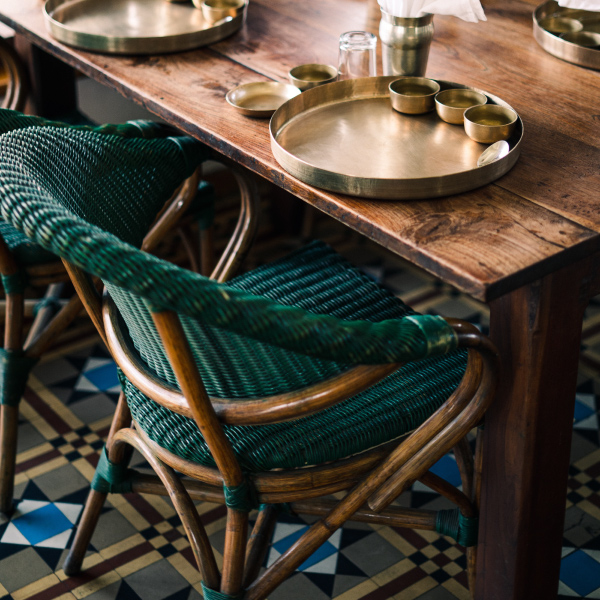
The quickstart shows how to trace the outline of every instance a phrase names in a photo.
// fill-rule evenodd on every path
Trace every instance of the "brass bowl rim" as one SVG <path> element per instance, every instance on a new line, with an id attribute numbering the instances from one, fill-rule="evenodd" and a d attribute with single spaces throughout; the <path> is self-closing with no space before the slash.
<path id="1" fill-rule="evenodd" d="M 511 108 L 495 104 L 481 104 L 470 107 L 465 110 L 464 117 L 465 124 L 468 123 L 472 125 L 490 130 L 498 128 L 513 126 L 518 121 L 519 117 L 517 112 Z M 475 112 L 475 110 L 482 110 L 494 113 L 497 109 L 504 114 L 509 113 L 513 117 L 509 122 L 498 125 L 486 125 L 471 119 L 467 113 L 471 112 Z"/>
<path id="2" fill-rule="evenodd" d="M 325 82 L 333 81 L 338 75 L 338 69 L 334 66 L 323 63 L 306 63 L 291 68 L 288 73 L 288 77 L 293 80 L 304 83 L 317 83 L 321 84 Z M 293 74 L 293 72 L 304 68 L 308 69 L 312 67 L 314 72 L 320 71 L 324 73 L 332 73 L 329 77 L 318 80 L 308 80 Z"/>
<path id="3" fill-rule="evenodd" d="M 244 6 L 247 0 L 202 0 L 201 5 L 202 7 L 206 7 L 208 9 L 217 10 L 238 9 Z M 217 6 L 210 5 L 213 3 L 217 4 L 222 2 L 222 6 L 216 5 Z"/>
<path id="4" fill-rule="evenodd" d="M 485 94 L 471 89 L 453 88 L 449 88 L 439 91 L 434 97 L 436 104 L 449 109 L 460 109 L 463 107 L 457 107 L 446 104 L 441 98 L 445 95 L 452 96 L 467 94 L 468 95 L 476 95 L 483 98 L 483 102 L 479 102 L 470 106 L 464 108 L 465 112 L 469 108 L 484 105 L 488 103 L 488 96 Z"/>
<path id="5" fill-rule="evenodd" d="M 227 103 L 241 113 L 247 116 L 264 117 L 269 117 L 284 103 L 301 93 L 300 89 L 288 83 L 273 81 L 260 81 L 258 82 L 250 82 L 239 85 L 229 90 L 225 97 Z M 236 95 L 246 92 L 254 87 L 260 87 L 272 88 L 275 93 L 278 90 L 288 92 L 279 94 L 281 98 L 281 102 L 278 106 L 273 108 L 255 109 L 242 106 L 235 99 Z"/>
<path id="6" fill-rule="evenodd" d="M 390 82 L 388 87 L 390 95 L 392 94 L 406 98 L 428 98 L 434 96 L 440 92 L 441 88 L 440 84 L 435 80 L 424 77 L 414 77 L 410 76 L 408 77 L 402 77 Z M 394 84 L 399 82 L 404 82 L 421 83 L 426 86 L 429 85 L 433 88 L 437 86 L 437 89 L 427 94 L 414 94 L 408 95 L 393 89 Z"/>

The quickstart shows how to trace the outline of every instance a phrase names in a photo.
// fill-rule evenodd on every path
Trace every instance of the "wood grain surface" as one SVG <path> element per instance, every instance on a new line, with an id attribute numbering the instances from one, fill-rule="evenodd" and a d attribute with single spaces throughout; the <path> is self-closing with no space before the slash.
<path id="1" fill-rule="evenodd" d="M 240 116 L 223 100 L 228 89 L 245 82 L 272 79 L 284 81 L 289 67 L 308 62 L 337 63 L 337 39 L 342 32 L 353 29 L 377 32 L 379 12 L 376 0 L 250 0 L 247 23 L 241 31 L 210 47 L 171 55 L 131 57 L 102 55 L 76 50 L 56 42 L 45 30 L 41 0 L 0 0 L 0 19 L 39 46 L 102 83 L 112 87 L 227 156 L 473 296 L 488 301 L 574 262 L 600 247 L 600 212 L 596 208 L 600 183 L 600 73 L 561 61 L 545 52 L 532 37 L 532 13 L 536 3 L 517 0 L 483 2 L 488 20 L 474 25 L 453 17 L 434 17 L 435 32 L 427 75 L 470 85 L 500 96 L 518 111 L 526 127 L 521 156 L 514 169 L 495 183 L 475 191 L 440 200 L 397 202 L 357 199 L 316 189 L 288 176 L 272 157 L 267 121 Z"/>

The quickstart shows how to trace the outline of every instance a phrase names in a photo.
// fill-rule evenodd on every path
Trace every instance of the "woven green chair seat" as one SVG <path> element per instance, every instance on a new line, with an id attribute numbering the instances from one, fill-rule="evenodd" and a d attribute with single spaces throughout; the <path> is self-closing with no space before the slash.
<path id="1" fill-rule="evenodd" d="M 351 455 L 396 438 L 413 429 L 430 416 L 453 391 L 463 376 L 467 358 L 465 351 L 455 351 L 446 355 L 409 364 L 370 389 L 316 415 L 284 423 L 261 426 L 226 426 L 225 431 L 243 468 L 250 472 L 317 464 Z M 318 314 L 330 314 L 342 319 L 358 319 L 380 321 L 415 314 L 405 304 L 349 264 L 324 244 L 314 243 L 282 260 L 259 268 L 229 282 L 230 287 L 255 291 L 285 304 L 293 304 Z M 349 365 L 315 359 L 228 333 L 209 329 L 187 319 L 185 323 L 188 338 L 196 352 L 198 366 L 210 395 L 233 398 L 263 396 L 298 389 L 345 371 Z M 204 465 L 215 465 L 198 428 L 192 420 L 171 412 L 146 397 L 125 379 L 124 389 L 135 420 L 151 439 L 177 455 Z M 135 336 L 137 327 L 152 328 L 152 322 L 138 322 L 133 329 Z M 138 315 L 144 312 L 138 307 L 130 312 Z M 166 378 L 176 385 L 174 377 L 168 373 Z M 157 350 L 146 348 L 146 356 Z"/>

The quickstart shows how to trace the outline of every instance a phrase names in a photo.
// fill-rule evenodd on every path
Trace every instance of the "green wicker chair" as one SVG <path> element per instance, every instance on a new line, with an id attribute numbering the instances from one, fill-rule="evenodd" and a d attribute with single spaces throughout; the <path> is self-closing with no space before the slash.
<path id="1" fill-rule="evenodd" d="M 281 260 L 228 280 L 233 268 L 223 269 L 211 279 L 180 268 L 137 249 L 160 204 L 153 197 L 139 201 L 158 184 L 164 192 L 187 174 L 206 152 L 199 143 L 184 139 L 141 140 L 42 125 L 8 132 L 0 137 L 0 210 L 3 218 L 34 242 L 62 257 L 89 313 L 118 364 L 123 391 L 65 570 L 69 576 L 78 572 L 107 493 L 139 492 L 169 494 L 183 523 L 202 575 L 205 599 L 264 599 L 348 519 L 433 530 L 452 536 L 467 547 L 472 567 L 476 540 L 480 453 L 474 459 L 464 438 L 480 422 L 492 398 L 496 377 L 496 352 L 487 338 L 467 323 L 418 314 L 358 271 L 323 243 L 315 242 Z M 259 575 L 277 515 L 284 510 L 321 518 L 272 565 Z M 194 504 L 195 499 L 227 505 L 227 523 L 223 567 L 220 571 Z M 408 510 L 392 504 L 399 494 L 417 479 L 456 502 L 456 511 Z M 428 471 L 441 456 L 454 449 L 464 482 L 462 492 Z M 146 458 L 156 476 L 128 469 L 127 459 L 131 445 Z M 88 276 L 100 277 L 107 288 L 102 301 Z M 51 170 L 31 152 L 34 147 L 53 157 Z M 113 171 L 115 157 L 128 163 L 130 157 L 135 166 Z M 249 512 L 258 510 L 253 532 L 248 536 Z M 83 155 L 88 159 L 83 165 L 71 158 Z"/>
<path id="2" fill-rule="evenodd" d="M 0 493 L 0 512 L 9 513 L 12 507 L 16 457 L 19 404 L 32 368 L 56 338 L 81 313 L 82 305 L 76 293 L 69 299 L 61 299 L 62 285 L 70 280 L 61 261 L 53 254 L 30 240 L 5 221 L 0 220 L 0 273 L 5 294 L 5 324 L 4 347 L 0 349 Z M 144 239 L 142 247 L 148 251 L 154 248 L 179 221 L 192 205 L 207 206 L 213 202 L 213 187 L 200 179 L 201 171 L 198 167 L 170 198 L 160 187 L 158 199 L 164 206 L 159 216 Z M 146 121 L 129 122 L 123 125 L 105 125 L 97 127 L 88 124 L 73 126 L 75 122 L 86 123 L 82 117 L 72 116 L 69 126 L 75 131 L 94 131 L 102 135 L 150 139 L 157 137 L 166 137 L 174 131 L 169 128 Z M 11 98 L 11 106 L 22 106 L 24 86 L 13 81 L 21 71 L 18 58 L 9 45 L 0 41 L 0 56 L 6 64 L 11 83 L 5 96 Z M 4 109 L 0 114 L 0 133 L 22 128 L 39 127 L 50 122 Z M 240 186 L 243 205 L 257 200 L 248 197 L 255 193 L 251 183 L 241 172 L 234 171 Z M 25 288 L 47 289 L 44 298 L 24 299 Z M 28 317 L 33 319 L 25 340 L 23 334 L 25 321 Z M 246 219 L 238 225 L 251 232 L 253 226 Z M 204 247 L 203 258 L 209 254 L 209 249 Z M 51 170 L 54 166 L 50 161 L 46 168 Z M 38 158 L 47 160 L 41 153 Z M 170 183 L 166 190 L 173 188 Z"/>

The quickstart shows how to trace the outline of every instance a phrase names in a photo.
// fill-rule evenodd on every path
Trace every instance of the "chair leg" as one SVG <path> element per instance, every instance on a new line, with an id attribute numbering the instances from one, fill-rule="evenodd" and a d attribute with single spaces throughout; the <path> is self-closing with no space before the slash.
<path id="1" fill-rule="evenodd" d="M 70 576 L 75 575 L 80 572 L 84 558 L 99 519 L 103 505 L 107 497 L 107 493 L 91 489 L 71 548 L 63 566 L 65 573 Z M 123 393 L 121 392 L 108 436 L 107 447 L 118 430 L 128 426 L 131 421 L 131 415 Z"/>
<path id="2" fill-rule="evenodd" d="M 0 513 L 9 514 L 12 508 L 14 487 L 14 481 L 16 458 L 17 431 L 18 429 L 18 406 L 10 406 L 4 403 L 0 408 Z"/>
<path id="3" fill-rule="evenodd" d="M 86 503 L 76 534 L 74 541 L 63 566 L 64 571 L 66 575 L 71 576 L 78 574 L 80 572 L 85 555 L 103 507 L 107 494 L 92 489 L 89 494 Z"/>
<path id="4" fill-rule="evenodd" d="M 255 525 L 248 541 L 243 587 L 246 588 L 253 581 L 257 578 L 262 564 L 266 555 L 276 522 L 277 514 L 277 509 L 272 505 L 263 505 L 259 511 Z"/>
<path id="5" fill-rule="evenodd" d="M 11 511 L 13 498 L 18 424 L 18 405 L 29 374 L 26 359 L 22 358 L 23 319 L 24 305 L 24 298 L 22 293 L 6 293 L 6 306 L 3 359 L 0 365 L 0 376 L 2 381 L 0 403 L 0 512 L 7 514 Z"/>
<path id="6" fill-rule="evenodd" d="M 227 518 L 223 568 L 221 582 L 221 593 L 233 596 L 237 596 L 242 588 L 247 537 L 248 521 L 248 513 L 234 509 L 228 507 L 227 512 Z"/>
<path id="7" fill-rule="evenodd" d="M 481 480 L 483 460 L 482 427 L 479 426 L 477 433 L 473 471 L 473 476 L 472 499 L 475 508 L 479 513 L 480 502 Z M 469 588 L 471 597 L 474 597 L 476 580 L 476 575 L 477 553 L 478 545 L 467 549 L 467 572 Z"/>

